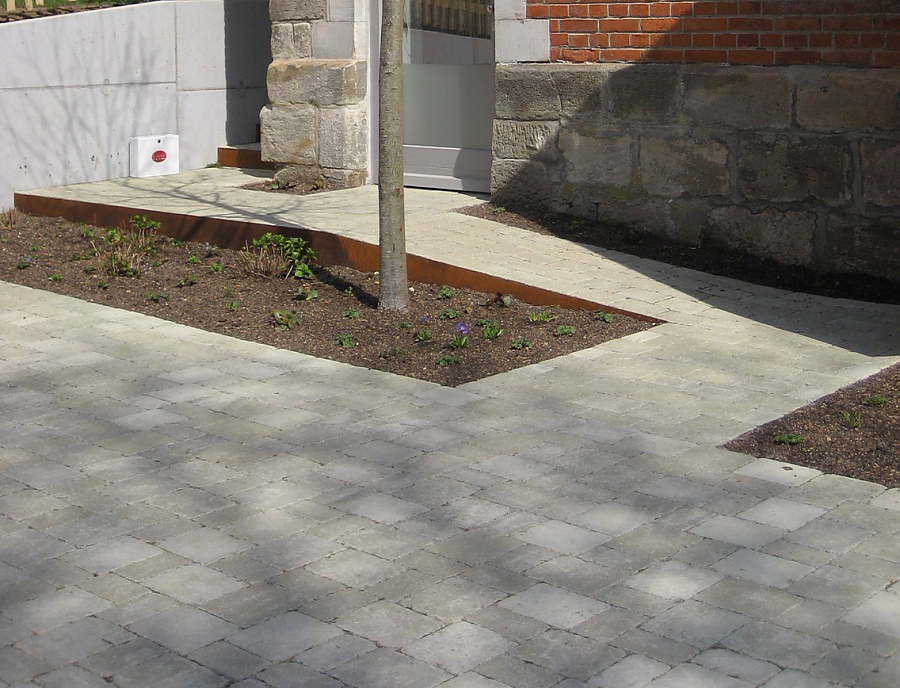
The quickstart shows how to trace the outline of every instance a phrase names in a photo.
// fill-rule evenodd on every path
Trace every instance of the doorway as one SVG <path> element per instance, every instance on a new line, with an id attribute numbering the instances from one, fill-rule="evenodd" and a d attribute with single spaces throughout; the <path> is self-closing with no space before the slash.
<path id="1" fill-rule="evenodd" d="M 404 182 L 408 186 L 482 192 L 490 192 L 491 143 L 494 111 L 494 49 L 492 4 L 487 0 L 405 0 L 403 42 L 403 86 Z"/>

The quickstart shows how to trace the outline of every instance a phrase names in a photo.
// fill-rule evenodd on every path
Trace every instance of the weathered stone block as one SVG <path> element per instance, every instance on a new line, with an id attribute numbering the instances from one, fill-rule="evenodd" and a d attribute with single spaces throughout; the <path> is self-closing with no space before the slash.
<path id="1" fill-rule="evenodd" d="M 520 66 L 497 66 L 495 78 L 496 118 L 522 121 L 558 119 L 560 114 L 560 100 L 549 67 L 536 65 Z"/>
<path id="2" fill-rule="evenodd" d="M 729 190 L 729 176 L 727 164 L 728 150 L 726 144 L 720 141 L 677 138 L 672 139 L 648 136 L 640 140 L 640 167 L 642 184 L 648 193 L 673 198 L 686 194 L 701 196 L 726 195 Z"/>
<path id="3" fill-rule="evenodd" d="M 753 137 L 744 140 L 739 144 L 738 163 L 739 191 L 748 199 L 775 202 L 797 202 L 812 199 L 831 204 L 842 203 L 850 198 L 849 174 L 851 162 L 849 144 L 839 139 L 802 139 Z"/>
<path id="4" fill-rule="evenodd" d="M 365 169 L 368 161 L 368 124 L 365 110 L 361 108 L 337 107 L 320 109 L 318 113 L 318 160 L 322 167 L 354 170 Z"/>
<path id="5" fill-rule="evenodd" d="M 683 107 L 684 113 L 698 124 L 710 126 L 721 126 L 745 129 L 788 128 L 791 124 L 791 84 L 787 72 L 781 69 L 741 67 L 703 68 L 686 68 L 683 80 L 684 84 Z"/>
<path id="6" fill-rule="evenodd" d="M 546 165 L 529 161 L 511 160 L 499 160 L 495 159 L 492 164 L 491 171 L 491 192 L 494 201 L 501 203 L 514 203 L 530 207 L 547 207 L 551 197 L 549 175 Z"/>
<path id="7" fill-rule="evenodd" d="M 261 152 L 263 160 L 275 162 L 301 164 L 315 164 L 317 159 L 316 109 L 309 106 L 265 106 L 260 113 L 261 135 Z"/>
<path id="8" fill-rule="evenodd" d="M 862 168 L 863 194 L 866 200 L 880 206 L 900 206 L 900 141 L 879 139 L 864 139 L 860 145 Z"/>
<path id="9" fill-rule="evenodd" d="M 308 58 L 311 54 L 311 32 L 310 25 L 305 23 L 280 22 L 273 25 L 271 43 L 273 58 L 277 60 Z"/>
<path id="10" fill-rule="evenodd" d="M 664 200 L 648 200 L 635 204 L 630 204 L 618 202 L 598 202 L 597 207 L 597 219 L 601 222 L 622 226 L 623 230 L 636 237 L 642 235 L 652 235 L 676 238 L 668 209 L 668 202 Z"/>
<path id="11" fill-rule="evenodd" d="M 610 74 L 612 65 L 600 64 L 588 64 L 570 65 L 560 64 L 554 66 L 551 73 L 560 102 L 560 111 L 562 116 L 571 118 L 586 113 L 601 113 L 603 109 L 604 89 Z"/>
<path id="12" fill-rule="evenodd" d="M 324 106 L 354 104 L 360 102 L 365 96 L 367 88 L 366 62 L 362 61 L 321 59 L 303 59 L 301 60 L 274 60 L 268 68 L 267 81 L 270 101 L 274 104 L 286 103 Z"/>
<path id="13" fill-rule="evenodd" d="M 269 11 L 272 22 L 322 19 L 326 17 L 327 0 L 269 0 Z"/>
<path id="14" fill-rule="evenodd" d="M 617 69 L 610 74 L 607 87 L 609 95 L 609 108 L 612 115 L 618 120 L 657 124 L 665 124 L 673 122 L 676 116 L 676 106 L 680 81 L 680 68 L 666 65 L 641 65 Z"/>
<path id="15" fill-rule="evenodd" d="M 814 236 L 816 228 L 816 217 L 814 213 L 802 211 L 782 211 L 770 208 L 756 214 L 743 207 L 728 206 L 717 208 L 711 211 L 702 232 L 702 241 L 774 260 L 780 263 L 798 265 L 811 265 L 814 255 Z"/>
<path id="16" fill-rule="evenodd" d="M 859 272 L 895 280 L 900 269 L 900 218 L 882 218 L 874 219 L 854 217 L 848 218 L 833 215 L 828 218 L 825 239 L 827 268 L 838 271 Z"/>
<path id="17" fill-rule="evenodd" d="M 628 186 L 632 183 L 633 167 L 633 139 L 631 135 L 612 135 L 605 137 L 585 137 L 569 129 L 563 129 L 559 134 L 559 149 L 563 156 L 568 181 L 578 184 L 586 184 L 598 186 Z"/>
<path id="18" fill-rule="evenodd" d="M 820 69 L 804 74 L 798 79 L 796 111 L 798 124 L 808 129 L 827 132 L 868 128 L 897 129 L 900 125 L 900 112 L 897 107 L 900 96 L 900 73 L 896 70 L 853 70 L 842 69 Z"/>
<path id="19" fill-rule="evenodd" d="M 556 142 L 559 131 L 559 122 L 519 122 L 504 120 L 494 120 L 492 144 L 493 154 L 496 158 L 507 159 L 533 159 L 554 160 L 559 156 Z"/>

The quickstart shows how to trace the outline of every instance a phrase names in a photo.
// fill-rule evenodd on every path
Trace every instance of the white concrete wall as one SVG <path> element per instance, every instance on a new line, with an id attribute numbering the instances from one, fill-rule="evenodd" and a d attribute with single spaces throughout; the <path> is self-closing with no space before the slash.
<path id="1" fill-rule="evenodd" d="M 0 24 L 0 208 L 11 207 L 15 190 L 110 179 L 129 175 L 128 142 L 130 136 L 179 133 L 181 169 L 197 169 L 215 161 L 218 145 L 254 142 L 259 110 L 267 102 L 266 71 L 271 55 L 267 0 L 181 0 L 159 2 Z"/>

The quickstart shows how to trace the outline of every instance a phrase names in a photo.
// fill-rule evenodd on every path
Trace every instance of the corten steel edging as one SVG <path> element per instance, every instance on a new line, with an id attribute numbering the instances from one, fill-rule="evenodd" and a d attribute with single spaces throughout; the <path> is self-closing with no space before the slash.
<path id="1" fill-rule="evenodd" d="M 217 148 L 217 162 L 224 167 L 228 167 L 250 169 L 261 169 L 272 170 L 278 168 L 275 163 L 263 161 L 259 150 L 242 148 L 230 147 L 225 146 Z"/>
<path id="2" fill-rule="evenodd" d="M 239 249 L 267 232 L 276 231 L 285 235 L 303 238 L 317 254 L 318 260 L 322 265 L 339 265 L 373 273 L 379 269 L 379 249 L 377 245 L 319 230 L 189 215 L 32 195 L 25 193 L 15 193 L 14 200 L 16 209 L 35 216 L 56 217 L 97 226 L 113 227 L 126 225 L 131 217 L 138 214 L 161 223 L 160 234 L 182 241 L 207 242 L 222 248 Z M 556 306 L 569 309 L 599 310 L 626 315 L 645 322 L 663 322 L 658 319 L 591 301 L 468 269 L 408 253 L 407 259 L 408 277 L 413 281 L 470 289 L 484 293 L 509 294 L 527 303 L 538 306 Z"/>

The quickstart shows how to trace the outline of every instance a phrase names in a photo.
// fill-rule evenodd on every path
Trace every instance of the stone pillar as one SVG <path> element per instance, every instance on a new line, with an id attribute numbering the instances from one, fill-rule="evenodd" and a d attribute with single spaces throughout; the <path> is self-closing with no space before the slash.
<path id="1" fill-rule="evenodd" d="M 368 41 L 367 4 L 365 0 L 270 0 L 273 63 L 268 68 L 267 83 L 270 103 L 260 113 L 262 159 L 283 165 L 275 177 L 287 181 L 326 180 L 341 186 L 357 186 L 365 183 L 368 175 L 368 118 L 367 69 Z"/>

